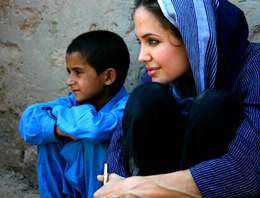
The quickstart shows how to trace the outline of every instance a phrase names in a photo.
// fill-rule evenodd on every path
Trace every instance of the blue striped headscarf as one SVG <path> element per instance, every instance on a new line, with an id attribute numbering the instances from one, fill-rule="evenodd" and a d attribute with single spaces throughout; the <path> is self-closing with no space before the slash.
<path id="1" fill-rule="evenodd" d="M 207 89 L 219 88 L 227 91 L 231 91 L 235 80 L 242 67 L 240 56 L 249 43 L 247 39 L 248 33 L 247 23 L 242 11 L 232 4 L 225 0 L 157 0 L 165 16 L 174 26 L 178 28 L 182 36 L 188 55 L 195 82 L 197 94 Z"/>

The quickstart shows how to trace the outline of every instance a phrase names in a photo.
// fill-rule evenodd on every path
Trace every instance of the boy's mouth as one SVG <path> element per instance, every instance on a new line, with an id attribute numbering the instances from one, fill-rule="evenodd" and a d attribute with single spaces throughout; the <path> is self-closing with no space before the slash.
<path id="1" fill-rule="evenodd" d="M 71 91 L 75 94 L 76 94 L 80 91 L 76 89 L 75 89 L 71 89 Z"/>

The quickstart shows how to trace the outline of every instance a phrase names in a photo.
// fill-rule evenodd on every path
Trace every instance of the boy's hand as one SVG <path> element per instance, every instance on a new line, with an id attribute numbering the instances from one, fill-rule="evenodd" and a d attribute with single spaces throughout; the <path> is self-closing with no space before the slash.
<path id="1" fill-rule="evenodd" d="M 55 125 L 54 131 L 55 135 L 63 137 L 67 137 L 72 139 L 75 140 L 80 140 L 72 136 L 61 132 L 57 125 Z"/>

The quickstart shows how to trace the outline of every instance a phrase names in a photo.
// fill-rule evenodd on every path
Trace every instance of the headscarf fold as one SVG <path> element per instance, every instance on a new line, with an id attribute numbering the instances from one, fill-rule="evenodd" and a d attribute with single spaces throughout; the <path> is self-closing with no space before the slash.
<path id="1" fill-rule="evenodd" d="M 247 39 L 248 37 L 248 29 L 245 17 L 242 11 L 232 4 L 225 0 L 157 0 L 165 16 L 172 24 L 178 28 L 183 38 L 189 59 L 195 82 L 197 94 L 207 89 L 219 88 L 230 92 L 235 80 L 242 67 L 240 56 L 249 43 Z"/>

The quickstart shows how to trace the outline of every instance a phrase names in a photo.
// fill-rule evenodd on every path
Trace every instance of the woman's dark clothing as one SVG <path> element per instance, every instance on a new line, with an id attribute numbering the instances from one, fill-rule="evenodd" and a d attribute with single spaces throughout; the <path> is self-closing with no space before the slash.
<path id="1" fill-rule="evenodd" d="M 180 150 L 183 140 L 185 122 L 185 118 L 182 114 L 179 106 L 169 89 L 169 87 L 158 83 L 148 83 L 138 87 L 132 92 L 131 97 L 128 101 L 125 111 L 123 121 L 123 129 L 124 133 L 123 138 L 123 149 L 122 149 L 125 168 L 129 175 L 144 175 L 160 173 L 164 173 L 179 169 L 179 164 L 175 164 L 180 160 Z M 169 153 L 172 149 L 173 153 L 169 155 Z M 163 163 L 167 161 L 167 164 Z"/>
<path id="2" fill-rule="evenodd" d="M 129 175 L 151 175 L 176 171 L 189 168 L 201 162 L 209 159 L 222 157 L 228 150 L 228 146 L 231 140 L 235 139 L 235 133 L 243 118 L 243 112 L 240 103 L 230 94 L 221 90 L 208 90 L 201 93 L 192 101 L 191 107 L 188 116 L 184 116 L 181 112 L 178 104 L 173 97 L 169 87 L 158 83 L 147 83 L 136 88 L 132 93 L 127 104 L 123 120 L 123 129 L 124 133 L 122 150 L 125 169 Z"/>
<path id="3" fill-rule="evenodd" d="M 203 197 L 255 197 L 260 195 L 260 43 L 249 43 L 247 22 L 242 11 L 232 4 L 225 0 L 158 0 L 159 5 L 167 19 L 178 28 L 182 36 L 188 55 L 194 79 L 195 90 L 189 90 L 191 84 L 184 78 L 178 78 L 169 84 L 174 100 L 168 108 L 174 108 L 175 100 L 179 105 L 182 115 L 187 115 L 187 123 L 184 129 L 177 129 L 184 133 L 172 137 L 176 129 L 175 119 L 180 109 L 176 108 L 170 115 L 174 117 L 169 121 L 168 126 L 158 134 L 154 134 L 155 139 L 170 143 L 175 146 L 179 144 L 178 140 L 185 138 L 180 152 L 175 147 L 169 149 L 162 147 L 165 151 L 167 160 L 172 164 L 171 160 L 180 158 L 180 169 L 188 167 L 200 192 Z M 127 156 L 125 150 L 122 156 L 122 148 L 123 126 L 119 125 L 118 129 L 114 132 L 105 161 L 108 165 L 110 173 L 114 172 L 123 176 L 128 176 L 124 168 L 123 155 L 126 160 L 131 162 L 130 167 L 136 163 L 143 163 L 142 159 L 143 153 L 137 154 L 132 142 L 124 148 L 134 151 L 131 156 Z M 226 116 L 228 120 L 216 115 L 210 121 L 205 119 L 212 117 L 209 112 L 222 111 L 219 107 L 223 106 L 233 115 L 232 105 L 237 106 L 231 102 L 215 104 L 203 102 L 201 106 L 194 104 L 201 93 L 206 94 L 205 90 L 214 90 L 212 89 L 224 90 L 236 98 L 243 110 L 244 116 L 238 127 L 239 119 Z M 211 147 L 217 144 L 220 137 L 224 139 L 219 144 L 225 150 L 217 152 L 216 159 Z M 152 80 L 145 71 L 141 78 L 140 84 L 148 83 Z M 133 168 L 129 169 L 126 164 L 128 174 L 139 174 L 142 170 Z M 159 98 L 150 97 L 140 105 L 145 107 L 148 102 Z M 209 127 L 226 131 L 220 133 L 210 130 L 203 130 Z M 154 155 L 149 165 L 156 163 L 156 158 L 162 156 Z M 164 111 L 156 108 L 156 104 L 149 107 L 155 111 Z M 155 119 L 150 121 L 151 126 L 156 126 Z M 149 134 L 149 141 L 152 136 L 147 131 L 143 134 Z M 136 146 L 144 148 L 140 142 Z M 153 117 L 149 113 L 142 114 Z M 212 155 L 208 159 L 207 152 Z M 193 133 L 202 129 L 200 133 Z M 199 164 L 197 161 L 205 160 Z M 199 156 L 202 149 L 203 155 Z M 223 111 L 220 115 L 226 115 Z M 174 163 L 174 169 L 178 166 Z M 137 160 L 132 163 L 133 158 Z M 143 171 L 154 171 L 148 169 Z M 233 128 L 238 129 L 232 132 Z M 222 124 L 218 124 L 218 119 Z M 228 143 L 228 148 L 224 146 Z M 130 133 L 135 135 L 137 132 Z M 145 167 L 148 163 L 144 162 Z"/>
<path id="4" fill-rule="evenodd" d="M 244 118 L 236 132 L 236 138 L 230 142 L 228 151 L 224 156 L 206 161 L 203 162 L 189 168 L 196 183 L 204 197 L 256 197 L 260 192 L 260 109 L 260 45 L 251 43 L 243 54 L 242 58 L 244 67 L 239 74 L 231 93 L 240 103 L 242 106 L 244 114 Z M 109 173 L 116 173 L 127 178 L 129 176 L 124 169 L 124 164 L 122 154 L 122 138 L 123 136 L 122 121 L 113 134 L 110 145 L 108 149 L 105 161 L 108 165 L 108 169 Z M 146 72 L 141 78 L 141 84 L 148 83 L 150 79 Z M 169 156 L 172 156 L 171 151 L 167 151 Z M 174 128 L 173 124 L 171 128 Z"/>

